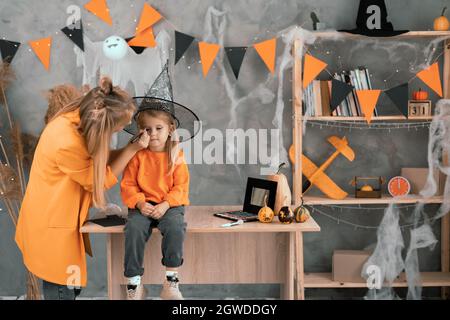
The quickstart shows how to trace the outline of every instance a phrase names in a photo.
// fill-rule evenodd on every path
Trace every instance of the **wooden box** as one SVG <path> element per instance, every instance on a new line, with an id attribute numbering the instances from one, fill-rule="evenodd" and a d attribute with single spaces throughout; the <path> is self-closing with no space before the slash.
<path id="1" fill-rule="evenodd" d="M 408 103 L 408 118 L 430 116 L 432 115 L 431 108 L 431 101 L 429 100 L 409 100 Z"/>

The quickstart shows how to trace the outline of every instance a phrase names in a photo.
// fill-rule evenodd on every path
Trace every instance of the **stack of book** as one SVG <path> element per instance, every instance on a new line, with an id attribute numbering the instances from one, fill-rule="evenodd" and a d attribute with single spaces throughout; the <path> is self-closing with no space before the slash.
<path id="1" fill-rule="evenodd" d="M 368 70 L 364 67 L 359 67 L 356 69 L 348 71 L 344 71 L 339 74 L 335 73 L 333 77 L 337 80 L 349 84 L 354 88 L 350 94 L 346 97 L 336 109 L 332 113 L 330 108 L 331 94 L 331 80 L 315 80 L 304 90 L 303 99 L 303 114 L 306 116 L 314 116 L 318 117 L 323 116 L 344 116 L 348 117 L 357 116 L 364 116 L 355 90 L 371 90 L 372 87 Z M 376 107 L 374 111 L 374 116 L 379 116 Z"/>

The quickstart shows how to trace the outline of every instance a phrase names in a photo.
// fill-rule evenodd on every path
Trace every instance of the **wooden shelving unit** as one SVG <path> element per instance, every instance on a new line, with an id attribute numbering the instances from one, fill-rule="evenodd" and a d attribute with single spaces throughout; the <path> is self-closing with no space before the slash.
<path id="1" fill-rule="evenodd" d="M 363 281 L 359 282 L 345 282 L 333 281 L 331 273 L 305 273 L 305 288 L 367 288 L 367 284 Z M 424 287 L 439 287 L 450 286 L 450 272 L 421 272 L 421 285 Z M 406 287 L 408 286 L 405 275 L 401 274 L 398 280 L 395 280 L 392 285 L 392 287 Z"/>
<path id="2" fill-rule="evenodd" d="M 357 117 L 331 116 L 316 116 L 318 117 L 303 116 L 303 121 L 359 121 L 364 122 L 367 120 L 363 117 Z M 372 117 L 372 122 L 381 121 L 409 121 L 413 122 L 418 121 L 431 121 L 433 117 L 425 116 L 420 116 L 408 119 L 401 115 L 396 115 L 392 116 L 384 116 Z"/>
<path id="3" fill-rule="evenodd" d="M 333 205 L 356 204 L 366 205 L 377 204 L 389 204 L 393 203 L 398 204 L 411 204 L 418 203 L 435 204 L 439 204 L 443 202 L 443 196 L 436 196 L 429 198 L 424 198 L 419 195 L 409 195 L 404 197 L 394 198 L 388 195 L 383 195 L 382 198 L 356 198 L 353 196 L 346 197 L 345 199 L 340 200 L 336 200 L 325 197 L 317 196 L 304 196 L 303 199 L 305 205 Z"/>
<path id="4" fill-rule="evenodd" d="M 293 77 L 293 140 L 295 155 L 303 154 L 303 134 L 302 130 L 304 121 L 365 121 L 365 117 L 302 117 L 302 72 L 303 42 L 298 38 L 294 43 L 293 54 L 294 58 Z M 427 287 L 442 287 L 442 299 L 450 299 L 450 218 L 448 214 L 441 219 L 441 272 L 421 272 L 422 286 Z M 384 196 L 379 199 L 363 199 L 351 197 L 341 200 L 335 200 L 318 196 L 303 196 L 304 203 L 308 205 L 333 205 L 354 204 L 363 205 L 396 203 L 401 204 L 411 204 L 419 202 L 430 204 L 438 204 L 443 202 L 443 197 L 434 197 L 425 199 L 418 195 L 411 195 L 403 198 L 393 198 L 389 196 Z M 296 261 L 296 266 L 301 270 L 297 274 L 297 297 L 304 298 L 304 288 L 365 288 L 367 284 L 363 282 L 349 283 L 334 282 L 330 273 L 303 273 L 303 252 L 299 252 L 300 261 Z M 379 40 L 384 40 L 434 38 L 442 37 L 444 42 L 444 67 L 443 82 L 444 98 L 450 99 L 450 31 L 412 31 L 395 37 L 375 38 Z M 297 157 L 296 161 L 293 167 L 293 207 L 300 205 L 302 194 L 302 169 L 301 157 Z M 351 39 L 370 39 L 362 35 L 330 31 L 312 32 L 316 37 L 337 41 Z M 372 117 L 372 122 L 383 121 L 403 121 L 408 122 L 431 121 L 433 117 L 418 117 L 408 119 L 402 115 L 394 115 L 390 116 Z M 406 287 L 407 283 L 404 277 L 394 282 L 394 287 Z M 296 240 L 300 245 L 295 249 L 303 251 L 303 240 L 300 238 Z M 302 236 L 297 234 L 297 238 Z"/>

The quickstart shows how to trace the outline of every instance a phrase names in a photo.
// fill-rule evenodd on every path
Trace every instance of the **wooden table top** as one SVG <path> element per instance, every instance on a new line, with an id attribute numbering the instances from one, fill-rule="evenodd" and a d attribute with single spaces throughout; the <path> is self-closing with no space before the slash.
<path id="1" fill-rule="evenodd" d="M 241 206 L 186 206 L 185 219 L 187 223 L 187 232 L 196 233 L 238 232 L 294 232 L 298 231 L 303 232 L 320 232 L 320 227 L 311 216 L 305 223 L 298 223 L 294 222 L 290 224 L 283 224 L 279 222 L 277 216 L 272 223 L 260 223 L 259 221 L 251 222 L 247 222 L 243 224 L 230 227 L 221 227 L 221 225 L 233 221 L 213 216 L 214 213 L 243 209 Z M 124 226 L 103 227 L 97 224 L 90 222 L 86 222 L 79 230 L 83 233 L 123 233 Z"/>

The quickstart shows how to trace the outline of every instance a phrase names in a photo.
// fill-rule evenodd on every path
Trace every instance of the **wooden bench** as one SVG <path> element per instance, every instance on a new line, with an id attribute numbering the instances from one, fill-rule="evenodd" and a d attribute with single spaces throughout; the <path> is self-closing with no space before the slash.
<path id="1" fill-rule="evenodd" d="M 213 216 L 213 213 L 241 209 L 236 206 L 191 206 L 186 208 L 187 233 L 184 248 L 184 262 L 179 271 L 182 284 L 252 284 L 261 283 L 270 284 L 281 283 L 281 299 L 304 299 L 303 242 L 303 232 L 317 232 L 321 229 L 311 216 L 305 223 L 280 224 L 276 216 L 273 223 L 267 224 L 252 222 L 227 228 L 220 226 L 230 221 Z M 127 283 L 123 275 L 124 241 L 123 226 L 103 227 L 88 221 L 79 229 L 83 233 L 107 233 L 107 266 L 108 294 L 110 299 L 125 299 L 123 285 Z M 156 228 L 147 244 L 144 263 L 145 273 L 142 279 L 144 284 L 161 284 L 164 277 L 164 268 L 161 264 L 161 235 Z"/>

